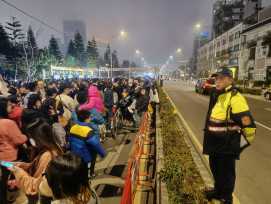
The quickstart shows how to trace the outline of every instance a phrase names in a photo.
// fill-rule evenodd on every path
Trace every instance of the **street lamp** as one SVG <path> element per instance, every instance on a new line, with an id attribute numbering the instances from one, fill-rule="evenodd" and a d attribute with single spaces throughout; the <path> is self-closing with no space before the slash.
<path id="1" fill-rule="evenodd" d="M 173 56 L 171 54 L 170 59 L 173 59 Z"/>
<path id="2" fill-rule="evenodd" d="M 181 52 L 181 48 L 178 48 L 177 51 L 179 54 Z"/>
<path id="3" fill-rule="evenodd" d="M 120 36 L 124 36 L 125 35 L 125 31 L 123 30 L 122 30 L 118 33 L 117 33 L 110 38 L 110 42 L 116 37 L 120 35 Z M 110 49 L 111 63 L 111 77 L 113 77 L 113 58 L 112 60 L 113 56 L 113 53 L 111 49 Z M 108 75 L 109 77 L 109 72 Z"/>

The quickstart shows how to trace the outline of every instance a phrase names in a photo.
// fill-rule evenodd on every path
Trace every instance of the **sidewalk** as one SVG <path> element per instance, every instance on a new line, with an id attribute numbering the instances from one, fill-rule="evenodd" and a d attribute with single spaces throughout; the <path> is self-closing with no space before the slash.
<path id="1" fill-rule="evenodd" d="M 120 203 L 125 182 L 124 177 L 127 172 L 130 156 L 133 152 L 136 139 L 136 133 L 131 132 L 133 131 L 132 123 L 125 121 L 123 127 L 117 135 L 116 140 L 108 137 L 104 144 L 101 144 L 107 153 L 107 157 L 103 160 L 99 157 L 96 164 L 95 168 L 95 172 L 98 172 L 98 176 L 93 179 L 91 183 L 92 186 L 96 191 L 99 197 L 101 204 L 111 204 Z"/>

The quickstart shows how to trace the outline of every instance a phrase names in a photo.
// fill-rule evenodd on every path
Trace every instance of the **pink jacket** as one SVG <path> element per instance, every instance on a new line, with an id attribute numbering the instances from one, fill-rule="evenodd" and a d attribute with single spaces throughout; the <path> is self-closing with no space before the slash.
<path id="1" fill-rule="evenodd" d="M 18 146 L 26 142 L 27 141 L 27 137 L 26 136 L 22 134 L 18 126 L 13 120 L 7 119 L 0 119 L 0 162 L 4 160 L 5 161 L 13 161 L 17 159 L 18 150 Z"/>
<path id="2" fill-rule="evenodd" d="M 85 109 L 89 110 L 93 108 L 96 108 L 97 109 L 99 113 L 101 113 L 103 108 L 102 100 L 99 96 L 99 92 L 97 87 L 95 86 L 91 86 L 88 90 L 88 98 L 89 100 L 88 104 L 80 106 L 80 109 Z"/>

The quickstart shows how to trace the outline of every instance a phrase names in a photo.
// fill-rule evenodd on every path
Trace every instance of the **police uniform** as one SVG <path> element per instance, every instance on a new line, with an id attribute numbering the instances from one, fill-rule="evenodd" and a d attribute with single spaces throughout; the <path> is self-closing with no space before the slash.
<path id="1" fill-rule="evenodd" d="M 203 154 L 209 155 L 209 163 L 215 182 L 215 190 L 219 198 L 232 202 L 232 195 L 235 183 L 235 162 L 239 157 L 240 153 L 248 146 L 249 146 L 255 135 L 256 127 L 254 120 L 249 111 L 249 108 L 245 99 L 240 92 L 239 89 L 233 84 L 222 90 L 211 93 L 210 102 L 205 124 L 203 148 Z M 212 77 L 218 75 L 225 78 L 227 76 L 232 77 L 232 71 L 226 67 L 221 67 Z"/>

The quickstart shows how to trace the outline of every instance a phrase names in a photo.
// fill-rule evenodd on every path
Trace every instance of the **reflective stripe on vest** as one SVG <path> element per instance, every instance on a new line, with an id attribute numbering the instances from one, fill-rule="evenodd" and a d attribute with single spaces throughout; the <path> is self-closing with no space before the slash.
<path id="1" fill-rule="evenodd" d="M 218 127 L 208 126 L 209 130 L 215 132 L 226 132 L 227 131 L 227 127 Z M 233 131 L 241 130 L 240 126 L 236 125 L 234 126 L 230 126 L 229 125 L 228 130 Z"/>

